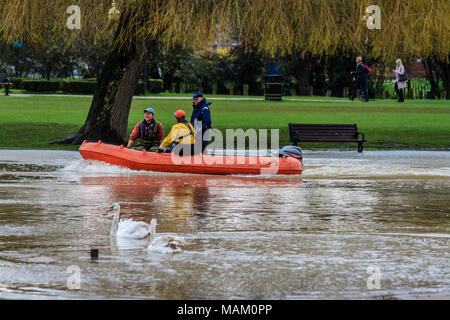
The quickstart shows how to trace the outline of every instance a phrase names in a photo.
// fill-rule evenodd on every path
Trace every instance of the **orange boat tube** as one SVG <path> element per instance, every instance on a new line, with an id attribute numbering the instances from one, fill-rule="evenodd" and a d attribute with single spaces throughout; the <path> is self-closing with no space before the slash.
<path id="1" fill-rule="evenodd" d="M 111 164 L 125 167 L 135 170 L 181 173 L 208 174 L 220 175 L 241 174 L 257 175 L 266 174 L 291 175 L 302 173 L 303 167 L 301 160 L 285 156 L 277 158 L 272 157 L 213 155 L 178 156 L 174 154 L 140 151 L 119 146 L 103 143 L 102 141 L 94 142 L 84 141 L 78 150 L 85 160 L 96 160 L 105 162 Z"/>

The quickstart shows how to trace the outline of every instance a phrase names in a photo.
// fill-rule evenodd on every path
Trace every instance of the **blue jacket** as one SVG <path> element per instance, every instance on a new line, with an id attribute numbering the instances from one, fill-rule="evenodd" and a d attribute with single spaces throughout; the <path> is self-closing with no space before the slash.
<path id="1" fill-rule="evenodd" d="M 209 106 L 209 105 L 213 104 L 211 102 L 207 102 L 205 98 L 199 105 L 193 105 L 193 110 L 190 121 L 193 126 L 195 121 L 202 121 L 202 133 L 206 132 L 207 129 L 211 128 L 211 118 Z"/>

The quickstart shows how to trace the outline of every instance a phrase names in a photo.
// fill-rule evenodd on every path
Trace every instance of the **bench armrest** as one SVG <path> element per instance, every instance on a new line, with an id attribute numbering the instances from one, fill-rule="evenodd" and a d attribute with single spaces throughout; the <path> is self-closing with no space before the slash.
<path id="1" fill-rule="evenodd" d="M 367 141 L 365 140 L 365 136 L 363 132 L 358 132 L 358 134 L 361 134 L 361 137 L 363 141 Z"/>

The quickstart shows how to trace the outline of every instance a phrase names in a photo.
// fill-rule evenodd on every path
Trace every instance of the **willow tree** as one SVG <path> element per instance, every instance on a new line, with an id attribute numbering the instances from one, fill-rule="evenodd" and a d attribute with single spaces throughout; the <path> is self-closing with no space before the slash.
<path id="1" fill-rule="evenodd" d="M 85 122 L 78 132 L 63 141 L 79 145 L 84 139 L 101 139 L 106 142 L 123 143 L 127 137 L 128 116 L 135 87 L 151 48 L 157 44 L 163 46 L 195 44 L 199 47 L 211 46 L 219 35 L 222 41 L 228 37 L 270 53 L 288 53 L 295 52 L 300 55 L 326 56 L 341 52 L 360 52 L 373 57 L 382 56 L 386 59 L 405 58 L 413 55 L 421 57 L 436 56 L 443 60 L 448 59 L 450 42 L 449 23 L 450 10 L 448 0 L 392 0 L 388 1 L 372 0 L 164 0 L 122 0 L 117 2 L 121 15 L 117 26 L 108 25 L 106 16 L 112 2 L 104 0 L 0 0 L 0 39 L 13 43 L 19 36 L 29 45 L 39 45 L 46 41 L 50 32 L 52 37 L 63 39 L 68 46 L 82 43 L 83 39 L 100 41 L 111 37 L 111 45 Z M 81 29 L 70 30 L 66 27 L 67 7 L 75 3 L 81 8 Z M 378 5 L 381 11 L 381 29 L 369 29 L 366 22 L 370 14 L 365 11 L 369 5 Z"/>

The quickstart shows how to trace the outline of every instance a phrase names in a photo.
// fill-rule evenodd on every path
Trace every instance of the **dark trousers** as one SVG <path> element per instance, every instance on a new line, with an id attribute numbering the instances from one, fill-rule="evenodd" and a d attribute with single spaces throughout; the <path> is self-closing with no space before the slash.
<path id="1" fill-rule="evenodd" d="M 211 141 L 202 141 L 202 153 L 205 153 L 205 150 L 207 146 L 210 142 Z"/>
<path id="2" fill-rule="evenodd" d="M 202 138 L 202 140 L 196 138 L 195 143 L 197 147 L 197 149 L 200 149 L 200 144 L 201 146 L 201 153 L 206 154 L 206 150 L 205 150 L 207 146 L 211 141 L 209 141 L 210 138 L 206 138 L 203 134 L 202 136 L 201 134 Z M 200 134 L 201 133 L 198 133 L 197 137 L 201 135 Z M 203 140 L 204 138 L 208 140 L 206 140 L 207 141 Z"/>
<path id="3" fill-rule="evenodd" d="M 398 87 L 398 83 L 396 81 L 395 86 L 395 90 L 399 98 L 398 97 L 398 102 L 404 102 L 404 100 L 403 89 L 399 89 Z"/>
<path id="4" fill-rule="evenodd" d="M 367 101 L 368 101 L 369 97 L 367 85 L 367 80 L 365 79 L 357 79 L 354 84 L 353 87 L 352 93 L 350 97 L 352 99 L 354 99 L 356 96 L 356 91 L 359 87 L 361 88 L 364 99 L 362 100 Z"/>
<path id="5" fill-rule="evenodd" d="M 5 95 L 8 96 L 9 96 L 9 94 L 10 84 L 8 83 L 4 85 L 5 91 Z"/>

